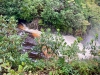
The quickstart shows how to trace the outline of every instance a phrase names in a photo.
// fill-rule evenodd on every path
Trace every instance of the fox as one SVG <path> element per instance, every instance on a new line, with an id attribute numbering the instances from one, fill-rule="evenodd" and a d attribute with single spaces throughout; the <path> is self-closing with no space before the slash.
<path id="1" fill-rule="evenodd" d="M 22 24 L 18 24 L 18 28 L 27 32 L 31 33 L 31 35 L 35 38 L 40 38 L 42 33 L 41 31 L 28 28 L 25 24 L 21 23 Z M 51 58 L 52 56 L 52 51 L 49 47 L 48 49 L 44 44 L 44 47 L 43 45 L 41 49 L 42 51 L 42 52 L 46 58 Z M 38 41 L 39 43 L 39 40 Z M 41 43 L 40 42 L 40 44 L 41 44 Z"/>
<path id="2" fill-rule="evenodd" d="M 18 28 L 27 32 L 31 33 L 34 38 L 39 38 L 41 36 L 42 32 L 36 29 L 37 30 L 31 29 L 29 29 L 26 25 L 22 23 L 23 24 L 18 24 Z"/>

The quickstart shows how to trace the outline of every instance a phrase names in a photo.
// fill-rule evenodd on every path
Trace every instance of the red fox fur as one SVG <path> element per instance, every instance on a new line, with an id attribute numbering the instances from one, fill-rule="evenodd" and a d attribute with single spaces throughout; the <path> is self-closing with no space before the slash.
<path id="1" fill-rule="evenodd" d="M 27 32 L 31 33 L 33 37 L 38 38 L 40 37 L 42 32 L 38 30 L 30 29 L 28 27 L 27 28 L 25 24 L 20 24 L 19 23 L 18 28 Z M 46 46 L 43 46 L 42 49 L 41 49 L 46 58 L 50 58 L 52 55 L 52 50 L 49 48 L 48 50 Z M 48 53 L 49 52 L 51 53 Z"/>
<path id="2" fill-rule="evenodd" d="M 33 37 L 38 38 L 36 37 L 40 37 L 42 32 L 38 30 L 30 29 L 27 27 L 25 27 L 27 26 L 23 24 L 19 24 L 18 27 L 19 28 L 27 32 L 31 33 Z"/>

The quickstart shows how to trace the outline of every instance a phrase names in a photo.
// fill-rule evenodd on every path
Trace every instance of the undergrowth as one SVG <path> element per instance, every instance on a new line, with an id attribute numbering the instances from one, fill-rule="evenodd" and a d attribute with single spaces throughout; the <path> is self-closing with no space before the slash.
<path id="1" fill-rule="evenodd" d="M 57 34 L 59 35 L 55 36 L 50 33 L 50 28 L 45 34 L 44 31 L 40 39 L 36 41 L 40 43 L 37 43 L 37 44 L 36 48 L 32 49 L 34 50 L 34 49 L 41 52 L 41 46 L 45 45 L 53 50 L 53 52 L 56 56 L 57 57 L 52 56 L 51 58 L 47 59 L 46 58 L 42 59 L 38 59 L 34 61 L 30 58 L 29 59 L 28 54 L 27 52 L 23 54 L 20 51 L 22 47 L 21 44 L 23 40 L 22 39 L 18 34 L 17 36 L 16 27 L 16 20 L 12 17 L 8 19 L 4 16 L 0 16 L 0 74 L 3 75 L 99 75 L 100 73 L 100 57 L 97 58 L 99 59 L 92 59 L 82 60 L 78 60 L 77 55 L 77 54 L 79 51 L 77 45 L 77 43 L 80 41 L 76 41 L 70 46 L 66 46 L 66 44 L 62 38 L 62 37 L 58 32 Z M 60 57 L 59 53 L 60 51 L 61 55 Z M 67 62 L 64 60 L 68 60 Z"/>

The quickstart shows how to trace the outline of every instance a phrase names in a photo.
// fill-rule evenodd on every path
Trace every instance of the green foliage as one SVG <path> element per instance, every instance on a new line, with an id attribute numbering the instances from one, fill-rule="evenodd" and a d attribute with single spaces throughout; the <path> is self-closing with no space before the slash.
<path id="1" fill-rule="evenodd" d="M 75 43 L 70 46 L 67 46 L 62 37 L 59 33 L 59 29 L 62 31 L 68 31 L 69 33 L 73 33 L 74 30 L 74 32 L 82 27 L 82 31 L 83 29 L 84 33 L 87 28 L 87 25 L 89 25 L 88 20 L 94 25 L 98 24 L 99 25 L 100 18 L 99 16 L 99 12 L 100 6 L 98 5 L 99 1 L 100 0 L 85 0 L 87 1 L 81 0 L 0 0 L 1 5 L 0 10 L 0 14 L 5 15 L 7 15 L 7 17 L 4 16 L 0 16 L 0 74 L 2 73 L 5 75 L 26 75 L 24 74 L 33 75 L 47 74 L 50 75 L 99 75 L 100 73 L 100 57 L 94 60 L 93 59 L 89 60 L 79 60 L 75 58 L 77 58 L 77 54 L 79 51 L 77 44 L 83 39 L 79 38 L 78 39 L 80 40 L 73 42 Z M 45 45 L 52 50 L 55 55 L 56 53 L 56 57 L 52 56 L 52 58 L 50 59 L 45 59 L 37 60 L 33 61 L 29 59 L 28 54 L 29 53 L 21 54 L 20 51 L 22 47 L 21 44 L 23 40 L 22 40 L 20 36 L 17 35 L 16 26 L 16 22 L 15 18 L 18 19 L 22 19 L 27 21 L 28 22 L 29 22 L 36 17 L 41 17 L 41 19 L 39 22 L 39 24 L 44 25 L 49 25 L 54 27 L 57 29 L 58 29 L 57 35 L 53 34 L 50 33 L 50 29 L 43 33 L 40 39 L 37 39 L 37 45 L 33 50 L 40 52 L 41 52 L 41 48 L 44 44 Z M 98 37 L 98 35 L 96 35 L 95 39 L 91 40 L 91 41 L 89 44 L 92 50 L 91 49 L 91 54 L 96 56 L 100 56 L 100 52 L 99 48 L 96 47 L 96 44 L 94 44 L 94 41 L 96 41 Z M 8 18 L 9 15 L 10 18 Z M 58 55 L 60 55 L 61 53 L 61 56 Z"/>
<path id="2" fill-rule="evenodd" d="M 50 32 L 52 30 L 48 29 L 46 30 L 46 32 L 42 32 L 42 34 L 40 38 L 36 38 L 37 41 L 37 46 L 35 46 L 35 48 L 33 50 L 40 52 L 43 51 L 41 50 L 43 46 L 47 46 L 47 48 L 50 48 L 53 52 L 54 53 L 58 55 L 58 51 L 61 50 L 63 51 L 62 49 L 63 49 L 63 47 L 65 47 L 66 46 L 66 43 L 64 41 L 63 37 L 59 34 L 59 32 L 57 32 L 57 34 L 53 34 Z M 58 30 L 59 31 L 59 30 Z"/>
<path id="3" fill-rule="evenodd" d="M 6 1 L 7 0 L 2 0 L 1 3 L 2 9 L 1 7 L 0 14 L 9 16 L 12 17 L 10 16 L 15 16 L 16 19 L 22 19 L 27 21 L 28 22 L 32 20 L 36 15 L 37 11 L 34 6 L 33 4 L 35 4 L 31 1 L 33 0 L 22 0 L 24 1 L 16 0 L 18 1 L 14 0 L 10 0 Z"/>
<path id="4" fill-rule="evenodd" d="M 79 41 L 75 41 L 71 46 L 67 45 L 67 44 L 64 40 L 62 36 L 60 35 L 59 30 L 60 29 L 56 30 L 59 31 L 55 34 L 51 34 L 50 29 L 46 29 L 48 30 L 46 32 L 42 32 L 42 34 L 40 38 L 36 38 L 37 42 L 37 46 L 34 47 L 33 50 L 41 53 L 43 45 L 44 46 L 48 47 L 46 48 L 49 49 L 47 48 L 51 49 L 50 53 L 48 50 L 48 54 L 52 54 L 53 59 L 54 58 L 53 54 L 56 54 L 56 57 L 60 57 L 58 56 L 60 55 L 66 59 L 68 61 L 77 59 L 77 53 L 81 52 L 79 50 L 78 43 L 80 42 L 81 38 L 78 38 Z M 46 50 L 45 48 L 44 52 Z"/>
<path id="5" fill-rule="evenodd" d="M 57 33 L 59 34 L 55 36 L 51 34 L 50 33 L 50 29 L 48 29 L 45 33 L 44 31 L 42 35 L 38 40 L 39 43 L 38 43 L 36 48 L 35 48 L 32 50 L 41 51 L 41 47 L 44 45 L 46 45 L 53 50 L 54 54 L 55 53 L 59 52 L 63 55 L 59 57 L 59 53 L 58 53 L 57 57 L 59 58 L 55 58 L 47 60 L 34 62 L 35 65 L 34 66 L 35 68 L 39 68 L 38 69 L 43 71 L 43 73 L 45 73 L 44 70 L 45 68 L 46 72 L 50 73 L 48 74 L 50 75 L 60 75 L 58 74 L 65 75 L 89 75 L 96 74 L 94 75 L 98 74 L 96 75 L 100 74 L 100 71 L 99 60 L 93 60 L 95 59 L 87 60 L 79 60 L 75 57 L 77 57 L 77 52 L 78 54 L 79 50 L 77 46 L 78 42 L 80 42 L 82 40 L 79 36 L 78 39 L 78 41 L 76 41 L 70 46 L 66 46 L 66 43 L 65 45 L 63 39 L 59 33 Z M 39 74 L 42 73 L 40 72 L 42 71 L 39 71 L 35 73 Z M 96 35 L 95 40 L 98 38 L 98 35 Z M 65 61 L 66 59 L 67 61 L 67 62 Z M 43 63 L 42 65 L 40 64 Z M 38 67 L 36 66 L 39 65 Z M 91 46 L 92 48 L 92 45 Z M 40 66 L 42 67 L 39 67 Z"/>
<path id="6" fill-rule="evenodd" d="M 14 17 L 12 17 L 8 19 L 5 17 L 1 15 L 0 18 L 0 38 L 1 36 L 0 43 L 0 67 L 1 65 L 0 69 L 1 71 L 0 72 L 6 73 L 4 72 L 6 72 L 16 75 L 14 70 L 17 70 L 18 69 L 19 72 L 19 69 L 18 68 L 21 68 L 19 67 L 18 67 L 21 63 L 22 62 L 26 62 L 30 61 L 28 57 L 28 54 L 27 53 L 23 54 L 20 53 L 21 48 L 22 50 L 21 42 L 23 41 L 19 35 L 17 35 L 16 24 L 16 19 L 15 21 Z M 11 73 L 12 72 L 14 73 Z"/>
<path id="7" fill-rule="evenodd" d="M 2 56 L 9 59 L 10 58 L 9 55 L 12 54 L 11 56 L 15 57 L 19 54 L 18 51 L 19 50 L 21 49 L 21 37 L 17 35 L 16 28 L 16 20 L 15 22 L 14 17 L 9 18 L 11 19 L 6 19 L 6 17 L 0 16 L 0 34 L 1 38 L 0 45 L 1 45 L 0 50 L 0 54 L 1 58 Z M 13 35 L 14 34 L 16 35 Z"/>
<path id="8" fill-rule="evenodd" d="M 91 51 L 89 52 L 93 55 L 96 56 L 100 56 L 100 52 L 99 54 L 100 50 L 100 49 L 98 45 L 97 46 L 98 34 L 95 34 L 95 38 L 93 39 L 89 42 L 88 42 L 87 46 L 88 45 L 87 49 L 89 47 Z"/>
<path id="9" fill-rule="evenodd" d="M 25 70 L 28 74 L 31 73 L 30 70 L 35 72 L 39 74 L 39 72 L 40 74 L 42 70 L 43 72 L 45 68 L 49 74 L 49 72 L 53 72 L 53 74 L 65 73 L 69 73 L 70 71 L 65 72 L 68 68 L 65 67 L 60 70 L 60 67 L 57 66 L 57 60 L 56 58 L 48 60 L 37 60 L 34 62 L 31 61 L 28 57 L 28 53 L 22 54 L 20 53 L 20 49 L 22 48 L 21 44 L 22 40 L 20 36 L 17 35 L 16 28 L 16 20 L 15 22 L 14 17 L 12 17 L 9 19 L 5 18 L 7 17 L 1 16 L 0 17 L 0 37 L 1 35 L 0 43 L 1 47 L 0 48 L 0 72 L 1 72 L 8 75 L 8 74 L 11 75 L 25 74 Z M 50 33 L 50 29 L 49 28 L 45 34 L 43 31 L 42 38 L 40 38 L 40 43 L 38 46 L 37 44 L 38 48 L 38 49 L 43 45 L 47 45 L 49 47 L 54 51 L 52 52 L 57 54 L 58 51 L 63 51 L 63 46 L 64 48 L 66 44 L 63 41 L 62 36 L 58 33 L 57 32 L 58 36 L 53 35 Z M 65 64 L 65 60 L 64 58 L 64 62 Z M 59 31 L 59 30 L 60 29 L 56 30 Z M 63 66 L 65 66 L 64 64 Z M 64 69 L 66 68 L 66 70 Z M 54 72 L 53 70 L 54 68 Z"/>
<path id="10" fill-rule="evenodd" d="M 98 75 L 100 71 L 99 72 L 100 68 L 98 65 L 97 61 L 93 60 L 83 60 L 81 61 L 75 61 L 70 64 L 73 68 L 73 69 L 77 71 L 78 75 L 93 75 L 91 74 L 95 75 Z M 77 66 L 77 64 L 78 64 L 78 65 Z"/>
<path id="11" fill-rule="evenodd" d="M 64 1 L 58 0 L 22 0 L 24 1 L 16 0 L 18 1 L 14 0 L 10 0 L 6 1 L 7 0 L 2 0 L 1 3 L 2 8 L 1 9 L 0 14 L 11 16 L 15 16 L 18 19 L 22 19 L 27 21 L 28 22 L 33 21 L 31 20 L 36 18 L 36 17 L 40 18 L 40 16 L 43 22 L 43 24 L 49 25 L 56 28 L 56 29 L 58 28 L 62 30 L 60 31 L 71 31 L 67 29 L 72 28 L 72 31 L 76 31 L 74 30 L 77 29 L 84 25 L 83 21 L 85 20 L 85 14 L 88 12 L 85 12 L 87 8 L 83 8 L 87 6 L 85 4 L 84 6 L 84 1 L 82 0 L 67 0 L 69 1 L 63 0 Z"/>
<path id="12" fill-rule="evenodd" d="M 20 15 L 19 13 L 17 17 L 20 18 L 18 19 L 23 19 L 29 22 L 34 18 L 37 16 L 37 10 L 33 4 L 34 4 L 34 1 L 30 0 L 26 0 L 22 1 L 22 3 L 20 7 Z M 18 17 L 18 16 L 19 16 L 20 17 Z"/>
<path id="13" fill-rule="evenodd" d="M 94 1 L 89 0 L 83 1 L 85 0 L 61 0 L 63 1 L 59 0 L 22 0 L 24 1 L 16 0 L 18 1 L 14 0 L 10 0 L 6 1 L 7 0 L 1 0 L 0 3 L 1 3 L 0 14 L 10 16 L 15 16 L 16 19 L 20 19 L 25 20 L 28 22 L 32 21 L 32 19 L 34 19 L 38 17 L 39 19 L 40 17 L 42 21 L 43 21 L 41 25 L 45 25 L 46 28 L 46 24 L 47 25 L 51 26 L 57 29 L 58 27 L 61 31 L 72 34 L 76 30 L 81 28 L 83 34 L 84 32 L 85 34 L 86 28 L 87 30 L 87 25 L 91 25 L 89 23 L 91 18 L 96 24 L 98 24 L 100 20 L 99 16 L 98 16 L 100 11 L 99 10 L 100 8 L 96 3 L 100 2 L 97 0 L 92 0 Z"/>
<path id="14" fill-rule="evenodd" d="M 98 24 L 100 20 L 100 14 L 99 16 L 100 11 L 100 7 L 94 2 L 97 0 L 89 1 L 91 0 L 87 0 L 87 3 L 86 4 L 88 8 L 88 16 L 90 17 L 89 20 L 93 25 L 94 25 Z M 94 23 L 95 21 L 95 24 Z"/>
<path id="15" fill-rule="evenodd" d="M 44 22 L 45 23 L 49 25 L 52 25 L 57 28 L 61 29 L 61 31 L 66 31 L 68 27 L 70 27 L 74 29 L 75 27 L 76 29 L 83 25 L 82 23 L 84 19 L 85 21 L 85 18 L 80 9 L 78 5 L 73 1 L 66 1 L 62 2 L 64 1 L 54 0 L 56 1 L 51 0 L 50 1 L 46 1 L 47 4 L 43 10 L 43 12 L 41 14 L 42 17 Z"/>

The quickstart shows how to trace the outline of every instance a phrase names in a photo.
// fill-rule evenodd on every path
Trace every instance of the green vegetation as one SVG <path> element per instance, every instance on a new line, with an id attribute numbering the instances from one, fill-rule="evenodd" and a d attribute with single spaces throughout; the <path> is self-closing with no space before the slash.
<path id="1" fill-rule="evenodd" d="M 0 75 L 48 75 L 99 75 L 100 73 L 100 49 L 95 47 L 97 46 L 92 43 L 98 39 L 98 35 L 97 34 L 94 40 L 93 40 L 89 43 L 91 47 L 91 54 L 98 58 L 85 59 L 79 60 L 77 56 L 77 53 L 82 53 L 79 49 L 77 45 L 81 41 L 81 37 L 70 46 L 66 46 L 66 44 L 64 40 L 60 34 L 60 31 L 72 34 L 77 35 L 80 33 L 79 35 L 83 35 L 86 31 L 87 27 L 90 23 L 92 26 L 96 25 L 100 25 L 100 1 L 98 0 L 0 0 L 1 5 L 0 10 Z M 37 43 L 37 47 L 36 45 L 32 50 L 29 51 L 36 51 L 40 53 L 42 52 L 41 48 L 43 47 L 41 46 L 45 46 L 52 51 L 47 53 L 53 56 L 52 57 L 48 59 L 44 58 L 45 59 L 36 59 L 34 62 L 33 59 L 29 58 L 28 52 L 24 53 L 22 53 L 22 43 L 25 38 L 22 37 L 17 34 L 17 30 L 16 29 L 18 20 L 24 20 L 27 22 L 31 22 L 34 18 L 39 18 L 39 25 L 42 26 L 40 25 L 56 28 L 54 29 L 58 31 L 56 33 L 57 37 L 55 35 L 50 33 L 50 29 L 46 29 L 48 30 L 46 32 L 42 31 L 43 33 L 40 39 L 35 39 Z M 23 35 L 26 36 L 28 35 Z"/>
<path id="2" fill-rule="evenodd" d="M 86 29 L 87 29 L 87 25 L 91 25 L 89 24 L 90 20 L 89 22 L 90 17 L 92 19 L 97 19 L 100 17 L 98 16 L 100 11 L 99 12 L 100 6 L 98 6 L 99 1 L 97 0 L 92 0 L 94 1 L 88 0 L 61 0 L 63 1 L 59 0 L 54 0 L 56 1 L 52 0 L 22 0 L 24 1 L 16 0 L 18 1 L 14 0 L 10 0 L 6 1 L 7 0 L 1 0 L 1 7 L 0 14 L 10 16 L 8 17 L 15 16 L 16 19 L 21 20 L 25 20 L 26 22 L 30 22 L 34 19 L 38 18 L 42 20 L 41 21 L 42 24 L 39 25 L 45 25 L 43 26 L 47 25 L 49 28 L 50 26 L 56 28 L 56 29 L 59 28 L 62 32 L 71 33 L 71 34 L 76 31 L 76 34 L 78 30 L 82 30 L 79 32 L 84 33 L 85 33 Z"/>
<path id="3" fill-rule="evenodd" d="M 11 16 L 15 16 L 15 18 L 21 20 L 19 19 L 26 20 L 28 22 L 33 21 L 31 20 L 37 18 L 41 19 L 43 24 L 46 25 L 54 27 L 57 29 L 58 27 L 62 32 L 66 32 L 66 31 L 71 33 L 76 30 L 81 28 L 85 26 L 83 25 L 89 25 L 83 12 L 84 12 L 81 3 L 82 5 L 82 0 L 78 1 L 80 0 L 67 0 L 69 1 L 65 0 L 62 1 L 58 0 L 53 1 L 55 0 L 25 0 L 21 1 L 19 0 L 15 1 L 17 0 L 13 0 L 5 1 L 7 0 L 2 0 L 1 3 L 2 7 L 0 13 L 1 14 Z M 72 31 L 70 32 L 70 29 L 72 29 Z M 86 30 L 81 31 L 83 32 Z M 85 4 L 84 7 L 86 6 Z M 85 22 L 87 23 L 84 23 Z"/>

